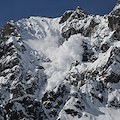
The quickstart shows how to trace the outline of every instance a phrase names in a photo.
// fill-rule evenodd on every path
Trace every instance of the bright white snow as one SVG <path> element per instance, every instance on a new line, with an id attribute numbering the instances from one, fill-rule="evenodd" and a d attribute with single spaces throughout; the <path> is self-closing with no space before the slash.
<path id="1" fill-rule="evenodd" d="M 66 76 L 70 69 L 71 64 L 75 61 L 77 60 L 80 62 L 82 58 L 83 49 L 82 46 L 82 40 L 84 39 L 86 39 L 79 34 L 70 37 L 68 41 L 65 41 L 62 37 L 60 33 L 60 29 L 62 28 L 62 25 L 59 24 L 59 18 L 52 19 L 44 18 L 36 17 L 38 18 L 31 17 L 33 18 L 28 19 L 24 19 L 20 21 L 16 22 L 17 26 L 21 27 L 20 31 L 23 38 L 24 42 L 28 44 L 30 48 L 36 51 L 40 54 L 42 53 L 43 54 L 49 58 L 51 62 L 44 63 L 42 64 L 45 69 L 45 72 L 48 77 L 48 84 L 46 89 L 51 89 L 55 87 L 59 82 L 63 81 L 65 76 Z"/>

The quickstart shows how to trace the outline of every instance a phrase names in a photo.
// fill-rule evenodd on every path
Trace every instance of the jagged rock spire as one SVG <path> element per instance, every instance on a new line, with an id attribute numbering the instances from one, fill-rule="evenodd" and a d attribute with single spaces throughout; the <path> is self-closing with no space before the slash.
<path id="1" fill-rule="evenodd" d="M 116 5 L 112 11 L 110 13 L 108 17 L 109 24 L 108 25 L 111 30 L 115 30 L 120 29 L 120 0 L 118 0 L 117 4 Z M 120 36 L 118 35 L 117 35 L 118 37 Z"/>
<path id="2" fill-rule="evenodd" d="M 115 7 L 119 5 L 120 5 L 120 0 L 117 1 L 119 2 L 117 2 Z"/>
<path id="3" fill-rule="evenodd" d="M 84 15 L 88 15 L 85 11 L 78 6 L 77 5 L 76 12 L 79 14 L 83 13 Z"/>
<path id="4" fill-rule="evenodd" d="M 118 1 L 114 8 L 110 13 L 109 15 L 118 16 L 120 15 L 120 0 L 118 0 Z"/>
<path id="5" fill-rule="evenodd" d="M 76 19 L 83 19 L 88 16 L 88 14 L 78 6 L 75 11 L 66 11 L 63 15 L 59 23 L 60 23 L 60 24 L 65 22 L 66 21 L 70 18 L 70 20 L 78 18 Z"/>
<path id="6" fill-rule="evenodd" d="M 120 0 L 118 0 L 117 5 L 120 4 Z"/>

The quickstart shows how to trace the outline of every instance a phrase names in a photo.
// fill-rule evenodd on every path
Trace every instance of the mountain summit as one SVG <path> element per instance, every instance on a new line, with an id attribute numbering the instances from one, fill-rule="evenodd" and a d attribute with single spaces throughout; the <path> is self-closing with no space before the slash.
<path id="1" fill-rule="evenodd" d="M 0 31 L 0 101 L 0 120 L 100 120 L 104 119 L 109 120 L 118 120 L 120 117 L 120 16 L 120 0 L 110 14 L 102 16 L 96 15 L 89 15 L 78 6 L 75 11 L 66 11 L 61 17 L 57 18 L 31 17 L 26 18 L 15 22 L 11 21 L 7 22 Z"/>

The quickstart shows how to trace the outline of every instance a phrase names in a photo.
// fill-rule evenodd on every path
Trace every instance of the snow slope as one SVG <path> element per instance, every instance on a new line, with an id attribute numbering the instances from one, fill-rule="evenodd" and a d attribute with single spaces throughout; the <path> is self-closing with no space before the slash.
<path id="1" fill-rule="evenodd" d="M 72 63 L 73 62 L 77 60 L 77 61 L 81 61 L 82 57 L 83 50 L 82 45 L 82 39 L 85 39 L 80 35 L 75 35 L 73 36 L 67 41 L 66 42 L 64 38 L 62 38 L 60 31 L 62 27 L 63 26 L 59 25 L 60 18 L 50 19 L 48 18 L 32 17 L 28 19 L 19 20 L 16 24 L 17 27 L 23 29 L 20 29 L 20 33 L 23 40 L 31 49 L 39 53 L 37 54 L 42 54 L 48 58 L 51 62 L 44 63 L 40 62 L 39 64 L 43 66 L 45 68 L 45 72 L 48 77 L 48 84 L 47 89 L 54 88 L 58 83 L 62 81 L 65 76 L 67 75 L 69 70 Z"/>
<path id="2" fill-rule="evenodd" d="M 118 120 L 120 116 L 120 40 L 119 42 L 120 35 L 119 33 L 120 29 L 118 16 L 119 12 L 119 1 L 118 3 L 109 15 L 99 16 L 89 15 L 80 8 L 78 6 L 75 11 L 67 11 L 59 18 L 30 17 L 15 22 L 10 20 L 0 31 L 0 63 L 1 67 L 0 72 L 0 119 L 3 120 L 74 120 Z"/>

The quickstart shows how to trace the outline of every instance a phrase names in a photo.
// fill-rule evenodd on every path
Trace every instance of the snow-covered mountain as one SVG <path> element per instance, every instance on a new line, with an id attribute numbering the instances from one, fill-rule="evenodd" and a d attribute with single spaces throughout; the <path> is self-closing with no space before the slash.
<path id="1" fill-rule="evenodd" d="M 4 27 L 0 31 L 0 100 L 0 120 L 119 120 L 120 116 L 120 2 L 119 0 L 114 9 L 108 15 L 100 16 L 89 15 L 78 6 L 75 11 L 66 11 L 61 17 L 57 18 L 31 17 L 17 21 L 18 22 L 11 21 L 7 22 Z"/>

